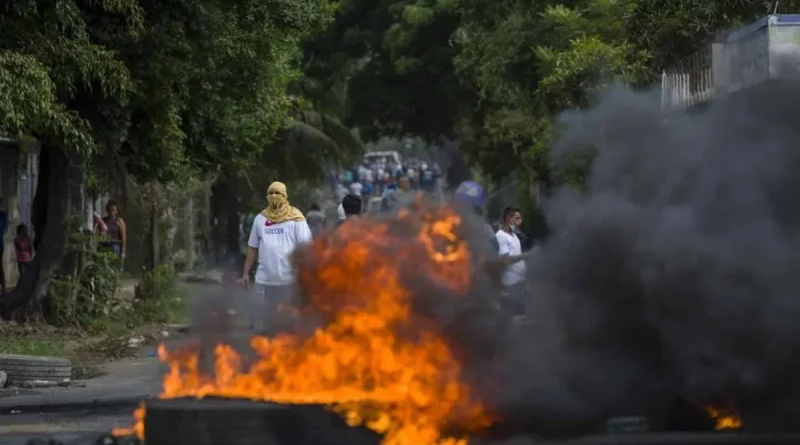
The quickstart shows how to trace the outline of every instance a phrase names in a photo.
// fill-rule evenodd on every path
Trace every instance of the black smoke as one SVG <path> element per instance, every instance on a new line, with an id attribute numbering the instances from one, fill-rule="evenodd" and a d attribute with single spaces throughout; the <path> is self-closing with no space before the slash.
<path id="1" fill-rule="evenodd" d="M 475 269 L 476 284 L 468 297 L 450 295 L 447 290 L 421 279 L 420 264 L 407 260 L 401 264 L 403 285 L 410 290 L 421 318 L 436 318 L 446 331 L 471 380 L 502 420 L 498 427 L 510 433 L 573 434 L 600 429 L 610 416 L 647 415 L 653 429 L 662 426 L 675 396 L 698 408 L 712 402 L 733 399 L 740 405 L 747 429 L 797 430 L 800 371 L 800 115 L 800 82 L 772 81 L 687 113 L 663 113 L 656 95 L 615 88 L 603 93 L 594 109 L 563 114 L 561 136 L 552 147 L 555 162 L 577 155 L 592 154 L 593 160 L 586 190 L 565 188 L 554 193 L 545 206 L 552 234 L 528 265 L 529 293 L 525 301 L 531 322 L 520 326 L 493 308 L 499 291 L 493 280 Z M 477 257 L 492 257 L 483 222 L 467 213 L 465 230 Z M 380 248 L 392 250 L 388 243 L 405 243 L 417 234 L 404 223 L 395 221 Z M 295 258 L 297 270 L 312 269 L 317 260 L 308 249 Z M 337 233 L 322 235 L 336 240 Z"/>
<path id="2" fill-rule="evenodd" d="M 494 404 L 512 420 L 533 423 L 544 429 L 556 426 L 577 431 L 579 425 L 597 424 L 614 415 L 649 414 L 656 428 L 672 397 L 680 396 L 699 406 L 718 400 L 735 399 L 745 414 L 745 427 L 756 429 L 795 429 L 800 411 L 800 233 L 800 83 L 775 80 L 683 114 L 665 114 L 654 95 L 616 88 L 604 93 L 595 109 L 562 115 L 563 133 L 552 148 L 555 160 L 591 153 L 594 157 L 587 191 L 561 190 L 545 205 L 553 235 L 544 245 L 538 257 L 528 264 L 530 291 L 527 303 L 532 325 L 493 336 L 499 352 L 494 365 L 481 371 L 486 379 L 499 381 L 504 390 L 493 395 Z"/>

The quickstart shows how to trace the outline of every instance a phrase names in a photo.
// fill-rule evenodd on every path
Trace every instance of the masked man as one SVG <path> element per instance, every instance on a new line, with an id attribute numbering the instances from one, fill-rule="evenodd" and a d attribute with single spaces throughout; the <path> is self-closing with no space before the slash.
<path id="1" fill-rule="evenodd" d="M 502 283 L 506 290 L 508 297 L 504 302 L 504 308 L 515 315 L 524 315 L 524 309 L 523 299 L 526 291 L 526 265 L 525 261 L 532 253 L 523 254 L 520 239 L 518 235 L 519 227 L 522 223 L 522 218 L 519 209 L 508 207 L 503 211 L 503 227 L 496 232 L 496 238 L 499 246 L 498 253 L 507 265 L 502 278 Z"/>
<path id="2" fill-rule="evenodd" d="M 254 220 L 248 240 L 248 249 L 241 281 L 244 288 L 249 288 L 250 272 L 257 258 L 259 263 L 255 274 L 254 295 L 254 309 L 251 313 L 250 326 L 258 332 L 275 326 L 266 326 L 275 320 L 275 316 L 279 309 L 292 303 L 295 277 L 290 262 L 290 256 L 297 247 L 312 240 L 312 234 L 303 214 L 296 208 L 289 204 L 286 186 L 280 182 L 273 182 L 268 189 L 268 205 Z"/>

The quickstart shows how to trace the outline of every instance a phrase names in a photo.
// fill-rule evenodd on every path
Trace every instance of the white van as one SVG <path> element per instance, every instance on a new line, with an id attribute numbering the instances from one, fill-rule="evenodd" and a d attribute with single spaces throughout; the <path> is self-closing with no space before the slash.
<path id="1" fill-rule="evenodd" d="M 390 164 L 388 163 L 402 164 L 400 154 L 396 151 L 376 151 L 374 152 L 369 152 L 365 153 L 364 157 L 364 161 L 368 164 Z"/>

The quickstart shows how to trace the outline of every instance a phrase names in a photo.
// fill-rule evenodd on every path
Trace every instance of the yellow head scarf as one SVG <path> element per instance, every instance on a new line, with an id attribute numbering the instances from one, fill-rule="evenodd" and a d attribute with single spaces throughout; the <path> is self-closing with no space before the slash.
<path id="1" fill-rule="evenodd" d="M 279 223 L 292 220 L 297 221 L 304 221 L 306 217 L 297 209 L 289 204 L 286 186 L 280 182 L 274 182 L 269 186 L 267 196 L 268 206 L 260 213 L 270 221 L 274 223 Z"/>

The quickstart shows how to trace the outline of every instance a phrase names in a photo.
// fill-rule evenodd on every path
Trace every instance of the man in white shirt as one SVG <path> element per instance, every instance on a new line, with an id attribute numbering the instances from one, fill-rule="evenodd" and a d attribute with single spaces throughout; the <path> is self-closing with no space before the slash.
<path id="1" fill-rule="evenodd" d="M 265 328 L 275 329 L 276 313 L 283 307 L 291 305 L 294 292 L 295 277 L 290 260 L 290 256 L 298 246 L 312 241 L 312 234 L 304 216 L 299 210 L 289 204 L 285 184 L 278 182 L 273 182 L 268 189 L 268 206 L 254 219 L 248 242 L 248 248 L 241 283 L 245 288 L 249 288 L 250 272 L 257 259 L 258 264 L 255 276 L 254 291 L 254 306 L 250 316 L 251 328 L 262 333 Z"/>
<path id="2" fill-rule="evenodd" d="M 498 254 L 506 265 L 502 278 L 502 283 L 507 293 L 507 299 L 502 306 L 515 315 L 524 315 L 524 304 L 523 300 L 526 289 L 526 264 L 525 260 L 530 254 L 523 254 L 519 237 L 515 233 L 522 222 L 521 212 L 517 209 L 508 207 L 503 211 L 503 227 L 495 233 L 498 245 Z"/>

